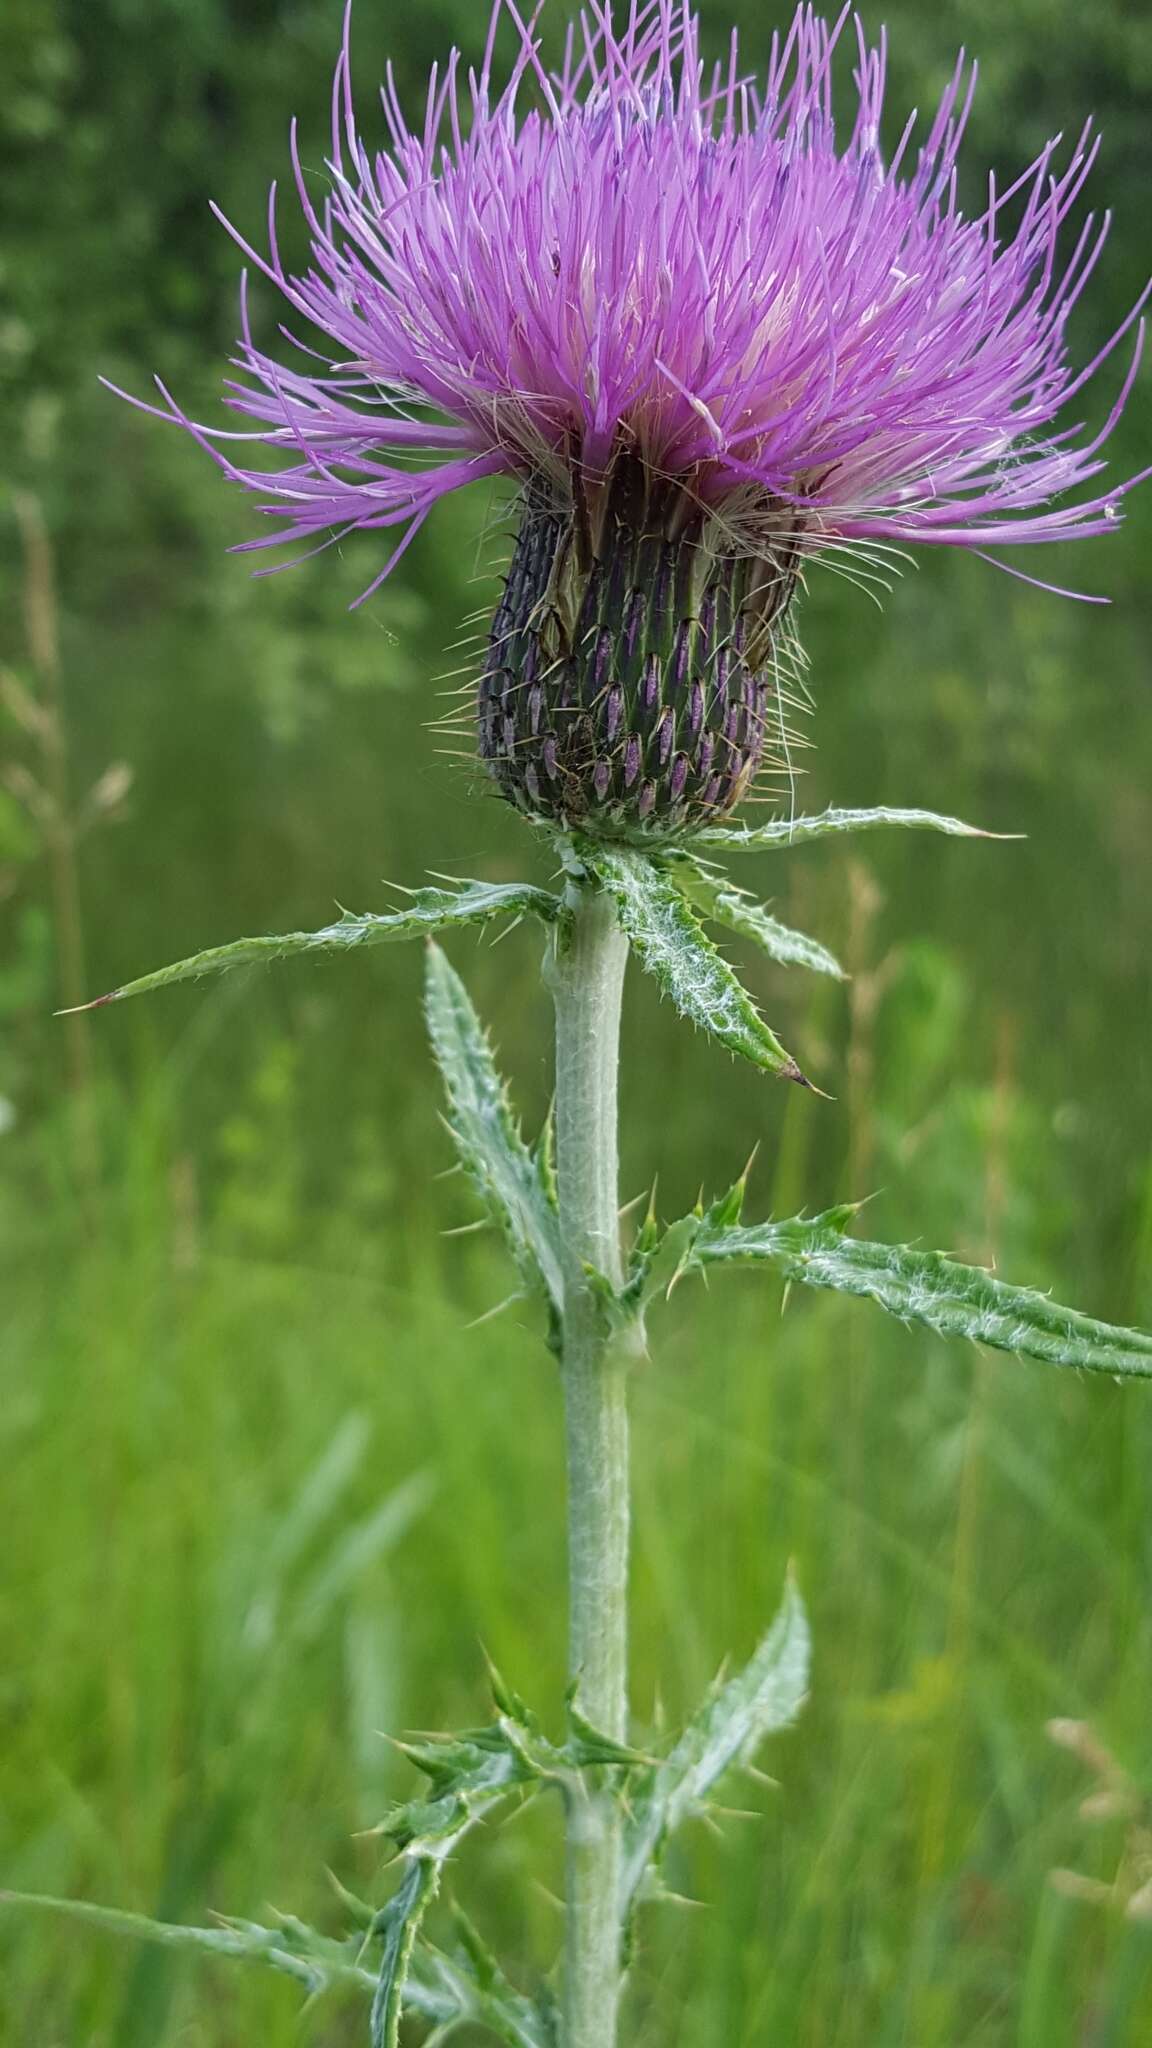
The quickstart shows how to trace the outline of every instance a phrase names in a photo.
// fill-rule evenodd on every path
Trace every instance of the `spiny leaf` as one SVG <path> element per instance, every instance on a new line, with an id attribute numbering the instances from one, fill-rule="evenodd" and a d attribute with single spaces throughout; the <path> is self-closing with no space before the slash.
<path id="1" fill-rule="evenodd" d="M 621 1305 L 642 1317 L 646 1306 L 662 1292 L 666 1298 L 683 1275 L 699 1268 L 700 1262 L 693 1257 L 696 1240 L 704 1229 L 714 1232 L 740 1222 L 754 1155 L 739 1177 L 706 1211 L 701 1204 L 690 1214 L 661 1230 L 656 1220 L 654 1209 L 650 1208 L 632 1251 L 629 1274 L 620 1296 Z"/>
<path id="2" fill-rule="evenodd" d="M 639 1241 L 633 1253 L 629 1276 L 621 1296 L 621 1301 L 627 1309 L 643 1317 L 644 1309 L 659 1295 L 669 1295 L 679 1278 L 692 1268 L 692 1247 L 702 1225 L 699 1215 L 688 1215 L 664 1230 L 654 1242 Z"/>
<path id="3" fill-rule="evenodd" d="M 503 1720 L 490 1729 L 404 1748 L 432 1779 L 437 1799 L 425 1807 L 398 1808 L 383 1830 L 405 1843 L 405 1876 L 392 1900 L 375 1919 L 371 1933 L 385 1943 L 372 2011 L 371 2048 L 397 2048 L 399 2023 L 404 2011 L 437 2008 L 446 2032 L 467 2020 L 483 2025 L 513 2048 L 555 2048 L 546 2007 L 535 2005 L 515 1992 L 469 1922 L 456 1915 L 462 1954 L 449 1957 L 434 1947 L 420 1931 L 423 1917 L 438 1891 L 443 1865 L 463 1834 L 515 1786 L 549 1774 L 548 1764 L 557 1753 L 544 1743 L 545 1768 L 539 1769 L 524 1750 L 519 1724 L 515 1734 Z M 411 1833 L 411 1818 L 436 1813 L 434 1830 L 419 1837 Z M 535 1722 L 529 1715 L 523 1731 Z"/>
<path id="4" fill-rule="evenodd" d="M 685 1730 L 667 1759 L 630 1783 L 621 1890 L 621 1916 L 625 1922 L 651 1868 L 658 1864 L 665 1840 L 685 1819 L 704 1806 L 711 1791 L 728 1769 L 748 1764 L 765 1737 L 792 1724 L 807 1692 L 811 1637 L 802 1601 L 790 1575 L 780 1611 L 749 1662 L 731 1678 L 717 1686 Z"/>
<path id="5" fill-rule="evenodd" d="M 429 1797 L 398 1804 L 387 1813 L 379 1829 L 404 1850 L 443 1858 L 455 1847 L 461 1836 L 517 1789 L 538 1784 L 541 1774 L 526 1762 L 521 1742 L 508 1739 L 505 1723 L 498 1723 L 494 1729 L 420 1743 L 402 1743 L 399 1748 L 430 1780 Z"/>
<path id="6" fill-rule="evenodd" d="M 45 1911 L 84 1921 L 101 1930 L 176 1950 L 197 1950 L 259 1964 L 299 1981 L 313 1997 L 337 1985 L 351 1985 L 363 1992 L 371 1992 L 376 1978 L 358 1962 L 362 1944 L 360 1936 L 342 1942 L 329 1939 L 293 1920 L 271 1928 L 229 1919 L 214 1927 L 184 1926 L 158 1921 L 139 1914 L 80 1901 L 4 1891 L 0 1893 L 0 1904 Z"/>
<path id="7" fill-rule="evenodd" d="M 1152 1333 L 1110 1325 L 1058 1305 L 1037 1290 L 1012 1286 L 985 1269 L 954 1261 L 937 1252 L 854 1239 L 844 1231 L 853 1209 L 841 1207 L 813 1217 L 743 1228 L 704 1224 L 691 1249 L 694 1263 L 774 1263 L 789 1277 L 806 1285 L 869 1297 L 905 1322 L 924 1324 L 944 1336 L 960 1336 L 995 1349 L 1058 1365 L 1108 1373 L 1116 1377 L 1152 1377 Z"/>
<path id="8" fill-rule="evenodd" d="M 566 1701 L 569 1736 L 566 1752 L 581 1768 L 598 1766 L 643 1767 L 650 1763 L 651 1759 L 603 1732 L 583 1714 L 579 1703 L 578 1680 L 569 1687 Z"/>
<path id="9" fill-rule="evenodd" d="M 376 1909 L 358 1894 L 350 1890 L 331 1868 L 326 1868 L 325 1874 L 334 1893 L 345 1913 L 354 1926 L 366 1931 L 371 1929 L 376 1916 Z"/>
<path id="10" fill-rule="evenodd" d="M 489 920 L 500 915 L 534 914 L 546 922 L 555 922 L 562 912 L 559 898 L 532 885 L 465 882 L 455 889 L 427 888 L 411 892 L 405 908 L 392 913 L 355 915 L 347 912 L 336 922 L 316 931 L 243 939 L 201 953 L 145 975 L 80 1007 L 89 1010 L 180 982 L 308 952 L 341 952 L 425 935 L 444 928 Z"/>
<path id="11" fill-rule="evenodd" d="M 391 1808 L 377 1831 L 391 1838 L 403 1852 L 445 1858 L 465 1832 L 512 1794 L 548 1785 L 568 1791 L 588 1768 L 611 1766 L 630 1767 L 644 1760 L 596 1731 L 570 1706 L 569 1739 L 558 1746 L 542 1735 L 536 1716 L 513 1694 L 516 1704 L 515 1713 L 503 1712 L 488 1726 L 452 1734 L 426 1736 L 398 1744 L 401 1751 L 429 1780 L 428 1797 Z"/>
<path id="12" fill-rule="evenodd" d="M 539 1732 L 538 1717 L 516 1689 L 509 1684 L 489 1657 L 487 1661 L 488 1680 L 494 1703 L 500 1714 L 530 1733 L 535 1734 Z"/>
<path id="13" fill-rule="evenodd" d="M 612 898 L 621 923 L 640 960 L 685 1017 L 755 1065 L 807 1086 L 811 1085 L 759 1013 L 749 994 L 712 944 L 673 877 L 641 852 L 576 841 L 579 857 Z"/>
<path id="14" fill-rule="evenodd" d="M 845 979 L 845 971 L 831 953 L 816 940 L 781 923 L 748 892 L 734 886 L 712 866 L 684 854 L 675 862 L 675 871 L 682 888 L 701 915 L 752 941 L 774 960 L 785 965 L 798 965 L 838 979 Z"/>
<path id="15" fill-rule="evenodd" d="M 376 1918 L 373 1931 L 383 1942 L 383 1951 L 370 2016 L 370 2048 L 397 2048 L 405 1989 L 414 1945 L 424 1915 L 439 1888 L 441 1865 L 437 1858 L 417 1854 L 408 1858 L 405 1875 L 395 1895 Z"/>
<path id="16" fill-rule="evenodd" d="M 363 1964 L 367 1941 L 388 1937 L 390 1909 L 374 1914 L 355 1902 L 359 1931 L 343 1942 L 326 1937 L 289 1915 L 277 1915 L 275 1927 L 232 1919 L 210 1927 L 186 1926 L 157 1921 L 142 1915 L 80 1901 L 2 1891 L 0 1906 L 37 1910 L 88 1923 L 98 1930 L 178 1951 L 197 1951 L 262 1966 L 295 1979 L 314 1998 L 334 1989 L 352 1989 L 366 1999 L 378 1993 L 379 1974 Z M 456 1963 L 424 1942 L 410 1954 L 402 1995 L 402 2009 L 447 2030 L 471 2021 L 484 2025 L 513 2048 L 556 2048 L 545 2005 L 531 2004 L 512 1990 L 494 1965 L 490 1981 L 481 1987 L 467 1962 Z"/>
<path id="17" fill-rule="evenodd" d="M 775 820 L 755 827 L 710 827 L 693 836 L 693 845 L 735 851 L 750 851 L 793 846 L 824 837 L 891 827 L 928 829 L 953 836 L 993 839 L 1013 839 L 1022 835 L 990 833 L 955 818 L 921 809 L 897 809 L 886 807 L 867 809 L 830 808 L 820 814 Z"/>
<path id="18" fill-rule="evenodd" d="M 536 1159 L 524 1143 L 511 1112 L 506 1089 L 494 1064 L 490 1043 L 463 984 L 434 942 L 428 952 L 425 993 L 428 1027 L 448 1097 L 448 1124 L 465 1168 L 500 1225 L 528 1286 L 542 1285 L 557 1315 L 563 1310 L 563 1262 L 558 1217 Z"/>

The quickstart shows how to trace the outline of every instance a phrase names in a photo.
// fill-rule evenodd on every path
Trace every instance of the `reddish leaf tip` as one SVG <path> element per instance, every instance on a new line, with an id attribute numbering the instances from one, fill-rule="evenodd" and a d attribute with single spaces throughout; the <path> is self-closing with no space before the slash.
<path id="1" fill-rule="evenodd" d="M 53 1013 L 54 1017 L 61 1018 L 86 1013 L 120 1000 L 122 991 L 116 990 L 97 997 L 85 1003 L 60 1009 Z"/>

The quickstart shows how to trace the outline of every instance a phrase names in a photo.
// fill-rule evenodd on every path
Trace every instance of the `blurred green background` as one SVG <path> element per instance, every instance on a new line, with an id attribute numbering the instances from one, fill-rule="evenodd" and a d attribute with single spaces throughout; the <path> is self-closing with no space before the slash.
<path id="1" fill-rule="evenodd" d="M 508 1287 L 491 1241 L 442 1235 L 473 1212 L 450 1163 L 418 1012 L 419 949 L 292 966 L 61 1024 L 55 1004 L 232 935 L 315 925 L 435 869 L 501 878 L 539 867 L 533 839 L 428 732 L 462 618 L 490 602 L 501 554 L 490 493 L 446 506 L 372 602 L 347 612 L 379 563 L 370 540 L 266 582 L 225 552 L 251 517 L 193 445 L 100 392 L 98 371 L 143 392 L 153 370 L 208 417 L 236 326 L 236 251 L 207 213 L 210 195 L 256 239 L 296 112 L 309 165 L 321 166 L 339 0 L 4 0 L 0 13 L 0 446 L 0 1884 L 97 1898 L 178 1919 L 280 1906 L 338 1925 L 325 1866 L 376 1897 L 388 1886 L 367 1828 L 410 1781 L 381 1732 L 473 1722 L 486 1711 L 482 1643 L 526 1696 L 555 1711 L 564 1655 L 558 1388 L 527 1311 L 468 1328 Z M 1113 2048 L 1152 2040 L 1152 1925 L 1123 1911 L 1147 1876 L 1152 1660 L 1152 1397 L 942 1345 L 853 1305 L 738 1278 L 676 1299 L 636 1389 L 636 1708 L 639 1733 L 690 1708 L 724 1657 L 750 1650 L 794 1556 L 815 1620 L 814 1700 L 766 1761 L 781 1789 L 751 1793 L 756 1815 L 678 1846 L 672 1881 L 707 1906 L 650 1915 L 630 1989 L 630 2041 L 687 2048 Z M 925 804 L 1029 837 L 1013 845 L 898 838 L 799 851 L 744 875 L 849 961 L 846 993 L 746 960 L 769 1016 L 836 1100 L 826 1103 L 739 1071 L 634 985 L 626 1028 L 626 1192 L 658 1182 L 666 1215 L 731 1178 L 756 1140 L 759 1213 L 874 1193 L 872 1234 L 917 1235 L 1118 1320 L 1152 1321 L 1152 578 L 1152 491 L 1116 538 L 1022 564 L 1113 598 L 1109 611 L 1042 595 L 976 561 L 925 559 L 881 612 L 832 575 L 814 575 L 802 618 L 817 705 L 800 802 Z M 1106 134 L 1092 193 L 1117 226 L 1072 338 L 1082 357 L 1123 317 L 1147 272 L 1152 169 L 1152 21 L 1136 2 L 890 0 L 893 129 L 939 93 L 962 40 L 983 63 L 968 155 L 970 200 L 1093 110 Z M 123 1950 L 70 1925 L 0 1913 L 0 2036 L 5 2048 L 205 2048 L 362 2040 L 363 2015 L 322 2008 L 301 2023 L 291 1986 Z M 555 1819 L 542 1811 L 470 1844 L 458 1891 L 523 1983 L 551 1959 L 559 1936 Z M 531 932 L 452 946 L 532 1121 L 549 1095 L 549 1019 Z M 389 53 L 408 106 L 451 41 L 479 53 L 484 9 L 462 0 L 396 10 L 359 0 L 353 37 L 363 119 Z M 1099 1778 L 1045 1732 L 1051 1716 L 1088 1720 L 1131 1783 L 1082 1816 Z M 1145 374 L 1114 444 L 1115 475 L 1148 461 L 1152 382 Z M 783 11 L 739 6 L 752 65 Z M 1118 358 L 1088 394 L 1097 421 L 1122 374 Z M 1105 1887 L 1098 1901 L 1051 1882 L 1061 1868 Z M 717 50 L 732 6 L 704 8 Z"/>

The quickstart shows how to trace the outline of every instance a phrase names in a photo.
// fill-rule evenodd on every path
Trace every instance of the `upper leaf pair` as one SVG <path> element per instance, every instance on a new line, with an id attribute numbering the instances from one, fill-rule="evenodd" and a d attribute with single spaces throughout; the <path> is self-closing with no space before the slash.
<path id="1" fill-rule="evenodd" d="M 775 961 L 838 977 L 844 972 L 822 944 L 782 924 L 748 893 L 732 885 L 694 849 L 749 851 L 782 848 L 879 827 L 917 827 L 968 837 L 990 836 L 954 819 L 923 810 L 829 810 L 817 816 L 776 820 L 756 828 L 717 827 L 697 834 L 692 845 L 642 851 L 580 834 L 562 836 L 559 845 L 570 876 L 608 892 L 639 960 L 685 1017 L 761 1069 L 811 1087 L 799 1065 L 762 1016 L 753 999 L 704 932 L 701 917 L 757 944 Z M 89 1009 L 183 981 L 306 952 L 337 952 L 399 940 L 504 916 L 532 915 L 555 928 L 562 945 L 566 899 L 534 885 L 464 882 L 410 892 L 405 908 L 386 914 L 345 915 L 317 931 L 239 940 L 147 974 L 93 1001 Z"/>
<path id="2" fill-rule="evenodd" d="M 697 852 L 700 847 L 732 852 L 780 849 L 818 839 L 885 827 L 926 828 L 955 836 L 990 837 L 956 819 L 921 810 L 829 810 L 813 817 L 777 820 L 753 829 L 718 827 L 696 834 L 690 846 L 644 852 L 577 834 L 572 841 L 576 865 L 609 893 L 639 959 L 686 1018 L 756 1066 L 808 1087 L 813 1085 L 767 1023 L 746 988 L 703 931 L 701 917 L 755 943 L 775 961 L 843 979 L 843 968 L 821 943 L 780 923 L 754 897 L 733 885 Z"/>
<path id="3" fill-rule="evenodd" d="M 526 884 L 506 884 L 465 881 L 447 888 L 432 887 L 404 892 L 409 900 L 403 909 L 389 913 L 356 915 L 345 911 L 337 922 L 314 931 L 241 939 L 199 953 L 131 981 L 83 1006 L 90 1010 L 179 983 L 310 952 L 344 952 L 423 936 L 452 927 L 488 922 L 499 916 L 532 914 L 550 924 L 562 915 L 563 904 L 551 892 Z"/>

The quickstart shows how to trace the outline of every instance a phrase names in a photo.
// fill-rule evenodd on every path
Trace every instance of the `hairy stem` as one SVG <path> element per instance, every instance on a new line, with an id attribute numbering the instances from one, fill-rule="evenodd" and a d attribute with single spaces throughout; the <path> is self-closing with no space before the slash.
<path id="1" fill-rule="evenodd" d="M 617 1287 L 622 1277 L 618 1213 L 617 1082 L 620 1008 L 628 945 L 607 897 L 584 891 L 571 928 L 558 939 L 550 962 L 557 1021 L 556 1124 L 558 1187 L 566 1260 L 562 1356 L 567 1430 L 570 1676 L 578 1684 L 581 1709 L 603 1732 L 624 1741 L 627 1731 L 627 1586 L 629 1515 L 626 1355 L 612 1336 L 585 1269 L 591 1265 Z M 564 2048 L 614 2048 L 621 1978 L 618 1909 L 621 1846 L 619 1809 L 608 1788 L 591 1782 L 569 1801 Z"/>

